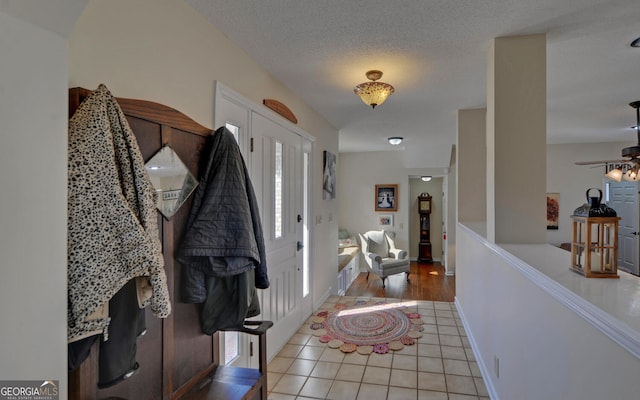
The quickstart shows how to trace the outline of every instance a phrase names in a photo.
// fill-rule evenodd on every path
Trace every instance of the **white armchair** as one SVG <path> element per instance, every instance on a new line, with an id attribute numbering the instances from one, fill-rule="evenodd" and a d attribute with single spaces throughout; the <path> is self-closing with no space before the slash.
<path id="1" fill-rule="evenodd" d="M 363 234 L 359 234 L 361 249 L 369 268 L 366 279 L 368 280 L 370 271 L 380 276 L 382 280 L 382 287 L 385 288 L 385 280 L 388 276 L 399 273 L 405 272 L 407 281 L 409 282 L 410 264 L 407 251 L 396 248 L 393 238 L 385 230 L 379 231 L 369 231 Z"/>

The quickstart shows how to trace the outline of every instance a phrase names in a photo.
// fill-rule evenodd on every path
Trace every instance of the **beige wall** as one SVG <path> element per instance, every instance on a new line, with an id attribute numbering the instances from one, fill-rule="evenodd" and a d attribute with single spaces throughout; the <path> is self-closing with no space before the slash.
<path id="1" fill-rule="evenodd" d="M 348 230 L 352 235 L 374 229 L 381 229 L 378 223 L 378 216 L 380 212 L 375 211 L 374 194 L 375 184 L 398 184 L 399 196 L 398 211 L 394 213 L 394 225 L 392 229 L 396 234 L 396 245 L 400 248 L 410 250 L 410 257 L 417 258 L 417 245 L 414 250 L 410 241 L 411 224 L 419 219 L 416 206 L 417 190 L 421 192 L 423 187 L 434 196 L 435 206 L 439 211 L 437 216 L 432 216 L 432 226 L 437 225 L 437 230 L 432 232 L 431 237 L 433 242 L 441 238 L 442 206 L 442 179 L 436 179 L 428 183 L 420 182 L 420 189 L 413 189 L 410 183 L 410 177 L 423 175 L 442 176 L 442 170 L 428 169 L 416 169 L 406 168 L 404 152 L 400 151 L 340 153 L 338 161 L 338 189 L 337 198 L 340 205 L 339 223 L 340 227 Z M 441 259 L 442 250 L 441 242 L 433 248 L 434 258 Z"/>
<path id="2" fill-rule="evenodd" d="M 321 193 L 322 149 L 338 153 L 338 132 L 292 93 L 182 0 L 92 0 L 80 18 L 70 38 L 69 87 L 80 86 L 93 89 L 103 82 L 115 96 L 149 100 L 170 106 L 185 113 L 203 125 L 213 128 L 214 86 L 216 79 L 259 105 L 266 98 L 274 98 L 286 104 L 298 118 L 298 126 L 316 138 L 314 170 L 317 180 L 314 186 L 313 200 L 316 215 L 324 216 L 321 223 L 315 225 L 313 268 L 314 301 L 320 301 L 337 282 L 327 265 L 337 265 L 337 220 L 329 217 L 337 215 L 337 201 L 322 201 Z"/>

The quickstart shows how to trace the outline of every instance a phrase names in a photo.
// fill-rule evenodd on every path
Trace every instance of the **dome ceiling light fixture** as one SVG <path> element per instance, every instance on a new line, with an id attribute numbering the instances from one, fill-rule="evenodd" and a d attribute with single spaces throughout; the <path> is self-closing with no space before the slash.
<path id="1" fill-rule="evenodd" d="M 431 181 L 432 177 L 430 176 L 421 176 L 421 180 L 425 182 L 427 182 Z"/>
<path id="2" fill-rule="evenodd" d="M 383 76 L 382 71 L 376 70 L 371 70 L 366 72 L 366 77 L 372 82 L 365 82 L 355 86 L 354 93 L 358 95 L 366 105 L 370 106 L 374 109 L 385 101 L 389 95 L 393 94 L 395 90 L 394 87 L 386 83 L 377 81 Z"/>
<path id="3" fill-rule="evenodd" d="M 395 137 L 390 137 L 387 139 L 390 144 L 395 146 L 401 144 L 403 140 L 403 137 L 399 137 L 397 136 Z"/>
<path id="4" fill-rule="evenodd" d="M 639 37 L 632 41 L 630 45 L 631 47 L 640 48 L 640 37 Z"/>

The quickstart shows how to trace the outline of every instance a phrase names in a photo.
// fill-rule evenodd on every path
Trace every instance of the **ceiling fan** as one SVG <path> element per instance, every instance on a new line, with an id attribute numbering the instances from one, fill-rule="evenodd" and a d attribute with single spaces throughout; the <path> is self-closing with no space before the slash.
<path id="1" fill-rule="evenodd" d="M 640 101 L 635 101 L 629 104 L 629 105 L 636 110 L 636 128 L 638 144 L 634 146 L 623 148 L 620 155 L 627 159 L 574 162 L 577 165 L 605 165 L 607 171 L 606 176 L 611 179 L 619 182 L 623 179 L 627 181 L 640 181 Z"/>

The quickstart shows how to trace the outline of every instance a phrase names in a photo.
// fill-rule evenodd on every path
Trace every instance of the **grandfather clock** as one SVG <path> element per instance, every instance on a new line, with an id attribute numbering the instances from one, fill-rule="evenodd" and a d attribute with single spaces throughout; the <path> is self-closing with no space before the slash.
<path id="1" fill-rule="evenodd" d="M 419 251 L 418 262 L 432 262 L 432 246 L 430 240 L 430 216 L 432 208 L 432 197 L 427 193 L 422 193 L 418 198 L 419 205 L 420 225 L 420 232 Z"/>

